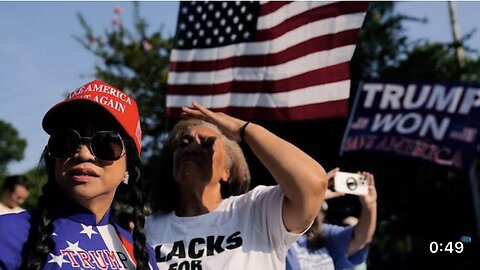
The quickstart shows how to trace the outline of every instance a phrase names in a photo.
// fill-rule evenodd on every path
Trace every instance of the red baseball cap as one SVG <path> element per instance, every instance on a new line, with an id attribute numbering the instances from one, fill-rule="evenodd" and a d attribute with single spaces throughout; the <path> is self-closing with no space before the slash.
<path id="1" fill-rule="evenodd" d="M 99 106 L 107 111 L 110 115 L 114 117 L 127 134 L 134 140 L 139 154 L 141 153 L 141 140 L 142 134 L 137 104 L 134 99 L 120 90 L 104 82 L 98 80 L 94 80 L 80 87 L 69 94 L 66 99 L 53 106 L 44 116 L 42 124 L 43 128 L 48 134 L 52 133 L 58 118 L 62 113 L 63 109 L 70 106 L 77 101 L 90 102 Z"/>

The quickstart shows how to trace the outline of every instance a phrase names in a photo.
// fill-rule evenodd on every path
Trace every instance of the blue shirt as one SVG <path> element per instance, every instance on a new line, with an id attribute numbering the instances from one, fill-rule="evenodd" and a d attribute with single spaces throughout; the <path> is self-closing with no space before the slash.
<path id="1" fill-rule="evenodd" d="M 352 238 L 353 227 L 344 227 L 328 224 L 322 224 L 322 229 L 325 239 L 326 246 L 310 252 L 307 247 L 307 240 L 305 236 L 303 236 L 289 249 L 286 260 L 286 270 L 323 270 L 344 269 L 351 268 L 365 261 L 368 254 L 368 247 L 366 246 L 356 253 L 349 257 L 346 254 L 348 246 Z"/>
<path id="2" fill-rule="evenodd" d="M 77 206 L 64 211 L 53 221 L 54 229 L 52 236 L 56 248 L 49 253 L 43 269 L 135 269 L 135 263 L 133 252 L 133 243 L 131 234 L 112 222 L 110 218 L 110 211 L 97 223 L 94 215 L 86 209 Z M 21 266 L 22 248 L 28 237 L 30 226 L 31 210 L 16 214 L 0 215 L 0 269 L 17 269 Z M 152 249 L 148 246 L 150 256 L 150 269 L 157 269 Z"/>

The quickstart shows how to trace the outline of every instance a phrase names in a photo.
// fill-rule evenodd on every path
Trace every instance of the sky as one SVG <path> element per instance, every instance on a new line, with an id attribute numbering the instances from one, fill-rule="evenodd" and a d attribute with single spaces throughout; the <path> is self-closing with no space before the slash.
<path id="1" fill-rule="evenodd" d="M 95 64 L 101 64 L 100 60 L 83 48 L 72 36 L 82 36 L 84 32 L 78 21 L 76 14 L 81 13 L 97 35 L 112 29 L 112 21 L 115 16 L 113 11 L 115 7 L 122 7 L 121 19 L 127 27 L 132 26 L 132 2 L 112 2 L 0 2 L 0 119 L 11 124 L 18 130 L 20 137 L 25 138 L 28 144 L 22 161 L 9 163 L 8 169 L 10 174 L 22 173 L 36 166 L 48 138 L 41 125 L 42 118 L 49 108 L 64 98 L 66 94 L 88 81 L 92 80 Z M 423 40 L 447 42 L 452 40 L 447 2 L 399 2 L 396 7 L 397 11 L 407 15 L 429 19 L 427 24 L 409 23 L 405 25 L 410 40 Z M 140 2 L 140 13 L 148 23 L 151 32 L 163 29 L 165 36 L 174 35 L 178 9 L 178 2 Z M 480 9 L 480 2 L 456 2 L 461 36 L 480 26 L 477 13 Z M 476 33 L 467 45 L 480 51 L 480 33 Z"/>

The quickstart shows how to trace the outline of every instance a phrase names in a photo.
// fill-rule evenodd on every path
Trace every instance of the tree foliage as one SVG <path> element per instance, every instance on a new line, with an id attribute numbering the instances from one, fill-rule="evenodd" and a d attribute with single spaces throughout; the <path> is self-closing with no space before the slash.
<path id="1" fill-rule="evenodd" d="M 395 66 L 408 52 L 408 41 L 403 24 L 406 20 L 423 21 L 419 19 L 410 17 L 396 13 L 394 8 L 395 2 L 372 2 L 367 13 L 361 30 L 360 31 L 357 46 L 351 64 L 352 79 L 356 81 L 368 78 L 379 78 L 385 68 Z"/>
<path id="2" fill-rule="evenodd" d="M 121 11 L 118 7 L 114 11 L 116 16 L 112 21 L 112 28 L 105 30 L 104 35 L 96 36 L 82 15 L 78 14 L 79 21 L 85 31 L 83 36 L 74 36 L 86 49 L 102 60 L 102 63 L 95 66 L 95 77 L 120 88 L 132 96 L 138 103 L 143 133 L 143 143 L 144 157 L 148 158 L 158 154 L 161 136 L 167 125 L 165 114 L 165 102 L 166 84 L 168 71 L 169 53 L 172 47 L 172 37 L 164 38 L 162 32 L 162 27 L 157 31 L 150 33 L 148 29 L 148 24 L 140 15 L 138 2 L 134 2 L 133 19 L 134 23 L 132 32 L 121 21 Z"/>
<path id="3" fill-rule="evenodd" d="M 438 81 L 436 82 L 447 81 L 452 82 L 456 81 L 471 82 L 480 82 L 480 61 L 474 58 L 466 57 L 464 65 L 460 67 L 455 56 L 455 48 L 454 43 L 445 44 L 439 43 L 423 43 L 414 47 L 409 53 L 406 58 L 400 61 L 397 66 L 385 68 L 382 77 L 386 79 L 421 80 Z"/>
<path id="4" fill-rule="evenodd" d="M 4 121 L 0 120 L 0 176 L 7 174 L 7 165 L 12 161 L 19 161 L 23 159 L 24 155 L 24 151 L 27 145 L 26 139 L 20 137 L 18 131 L 10 124 Z"/>
<path id="5" fill-rule="evenodd" d="M 42 193 L 42 189 L 44 185 L 47 181 L 47 174 L 45 168 L 40 167 L 36 167 L 26 172 L 25 175 L 29 182 L 29 196 L 22 207 L 26 209 L 31 209 L 35 208 L 37 204 L 38 198 Z"/>
<path id="6" fill-rule="evenodd" d="M 395 2 L 372 2 L 359 35 L 357 47 L 351 63 L 352 80 L 354 84 L 353 91 L 358 80 L 377 79 L 435 81 L 455 81 L 478 82 L 480 78 L 480 63 L 477 52 L 466 45 L 476 31 L 471 31 L 462 37 L 459 42 L 441 43 L 407 39 L 405 26 L 406 22 L 429 23 L 426 19 L 412 17 L 395 11 Z M 455 50 L 459 45 L 467 52 L 464 66 L 459 68 L 455 55 Z"/>

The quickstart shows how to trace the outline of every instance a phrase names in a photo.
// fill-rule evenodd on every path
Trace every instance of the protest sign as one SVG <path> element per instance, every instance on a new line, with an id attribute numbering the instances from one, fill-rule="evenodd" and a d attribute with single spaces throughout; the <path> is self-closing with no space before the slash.
<path id="1" fill-rule="evenodd" d="M 450 166 L 461 170 L 469 168 L 474 158 L 480 125 L 480 86 L 461 84 L 421 83 L 403 83 L 365 82 L 360 84 L 355 101 L 344 136 L 340 152 L 342 154 L 357 151 L 370 151 L 385 152 L 403 156 L 423 159 L 441 165 Z"/>

